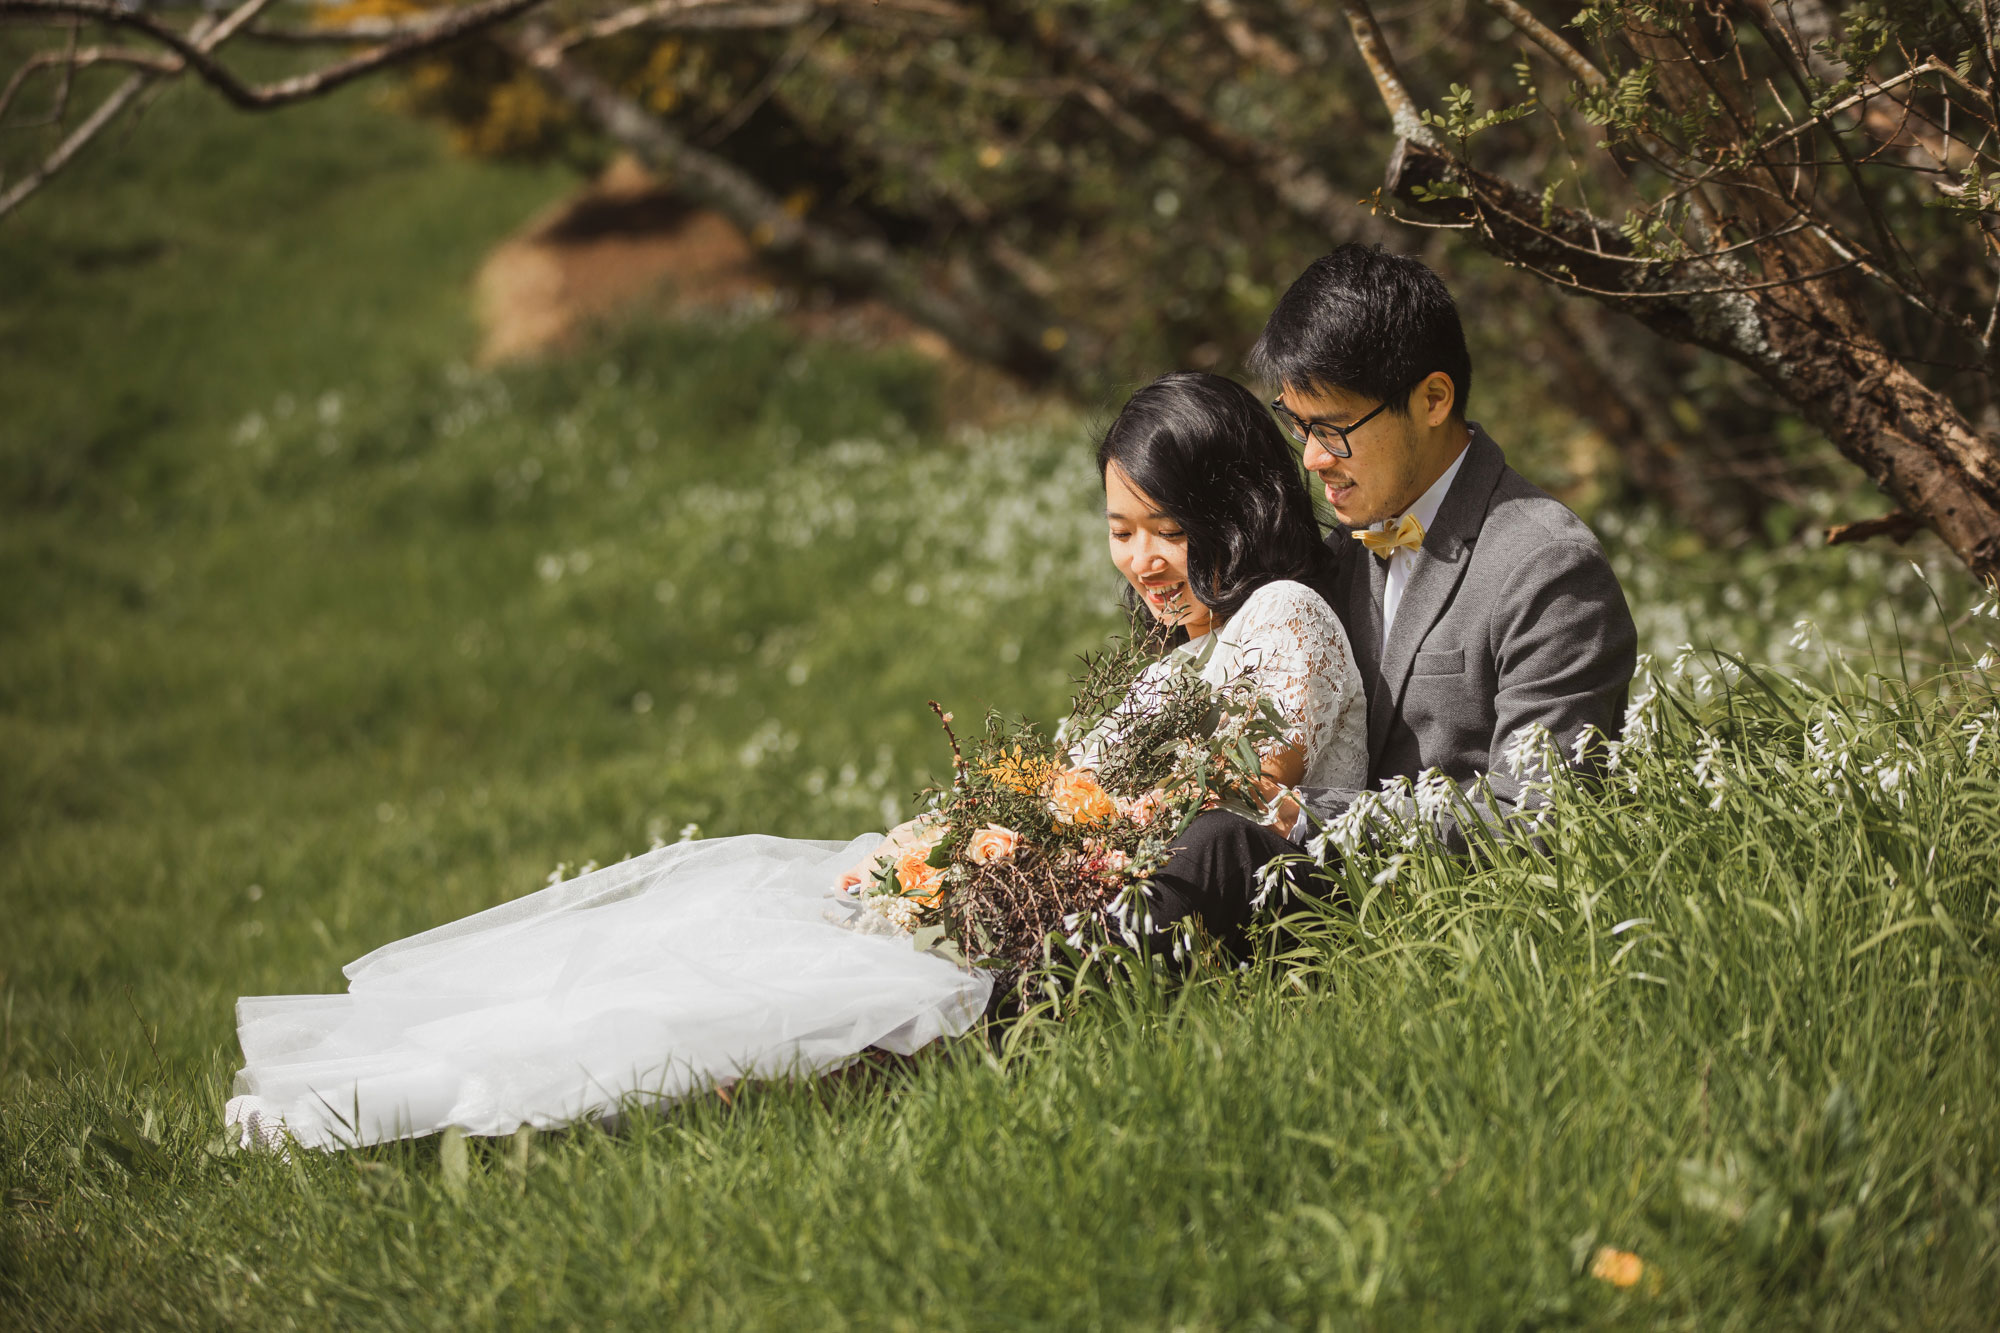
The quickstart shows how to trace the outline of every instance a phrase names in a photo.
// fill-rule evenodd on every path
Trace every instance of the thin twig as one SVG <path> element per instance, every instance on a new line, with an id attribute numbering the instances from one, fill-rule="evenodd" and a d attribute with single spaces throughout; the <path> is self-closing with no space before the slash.
<path id="1" fill-rule="evenodd" d="M 1590 87 L 1602 89 L 1608 85 L 1608 78 L 1578 51 L 1516 0 L 1484 0 L 1487 6 L 1502 16 L 1581 82 Z"/>
<path id="2" fill-rule="evenodd" d="M 717 145 L 742 126 L 756 110 L 765 104 L 777 89 L 809 56 L 813 48 L 831 29 L 835 21 L 833 13 L 825 13 L 793 39 L 791 47 L 772 67 L 763 79 L 718 122 L 702 135 L 700 142 L 709 147 Z"/>
<path id="3" fill-rule="evenodd" d="M 4 218 L 43 184 L 70 164 L 77 154 L 140 95 L 155 76 L 143 72 L 132 75 L 101 102 L 88 118 L 36 167 L 0 195 L 0 218 Z"/>
<path id="4" fill-rule="evenodd" d="M 953 754 L 954 770 L 961 783 L 968 778 L 969 771 L 958 741 L 951 727 L 952 715 L 946 712 L 936 700 L 929 700 L 927 705 L 938 717 L 949 742 Z"/>

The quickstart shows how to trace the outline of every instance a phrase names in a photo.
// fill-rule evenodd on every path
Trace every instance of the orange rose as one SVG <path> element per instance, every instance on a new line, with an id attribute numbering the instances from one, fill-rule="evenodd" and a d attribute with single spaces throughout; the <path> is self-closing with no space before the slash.
<path id="1" fill-rule="evenodd" d="M 1092 825 L 1107 822 L 1118 814 L 1116 804 L 1089 773 L 1076 770 L 1064 770 L 1055 776 L 1050 786 L 1049 801 L 1058 821 L 1067 824 Z"/>
<path id="2" fill-rule="evenodd" d="M 1020 834 L 1001 825 L 990 823 L 974 832 L 968 842 L 965 857 L 976 865 L 989 865 L 1013 860 L 1020 841 Z"/>
<path id="3" fill-rule="evenodd" d="M 934 907 L 937 903 L 941 892 L 942 870 L 928 865 L 929 849 L 920 847 L 905 853 L 896 863 L 896 876 L 903 895 L 925 908 Z"/>

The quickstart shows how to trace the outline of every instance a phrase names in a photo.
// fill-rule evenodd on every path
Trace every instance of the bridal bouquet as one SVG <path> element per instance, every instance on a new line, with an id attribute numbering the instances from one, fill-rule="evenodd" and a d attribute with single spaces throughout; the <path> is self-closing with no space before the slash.
<path id="1" fill-rule="evenodd" d="M 954 752 L 954 777 L 949 789 L 926 792 L 928 810 L 900 840 L 883 848 L 873 880 L 861 886 L 862 909 L 942 953 L 995 973 L 997 996 L 1049 959 L 1054 937 L 1086 949 L 1112 938 L 1132 945 L 1149 925 L 1144 882 L 1166 862 L 1173 841 L 1201 810 L 1221 805 L 1252 813 L 1262 810 L 1260 749 L 1285 744 L 1283 717 L 1244 680 L 1213 686 L 1199 676 L 1200 659 L 1183 655 L 1158 660 L 1138 634 L 1085 662 L 1070 717 L 1053 736 L 989 713 L 982 734 L 961 745 L 948 714 L 934 704 Z"/>

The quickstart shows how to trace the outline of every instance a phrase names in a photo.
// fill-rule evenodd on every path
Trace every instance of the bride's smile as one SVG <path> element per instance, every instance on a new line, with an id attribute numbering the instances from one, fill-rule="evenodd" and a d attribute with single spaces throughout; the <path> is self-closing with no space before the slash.
<path id="1" fill-rule="evenodd" d="M 1134 487 L 1122 469 L 1114 461 L 1105 468 L 1105 483 L 1109 547 L 1112 560 L 1156 619 L 1182 627 L 1192 639 L 1207 633 L 1211 624 L 1211 610 L 1194 597 L 1187 578 L 1187 536 L 1178 520 L 1164 511 L 1159 503 Z"/>

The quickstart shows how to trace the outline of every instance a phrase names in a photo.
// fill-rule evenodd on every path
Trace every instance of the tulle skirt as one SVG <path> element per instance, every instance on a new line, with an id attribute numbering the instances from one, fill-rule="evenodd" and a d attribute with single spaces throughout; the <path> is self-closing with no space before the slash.
<path id="1" fill-rule="evenodd" d="M 880 840 L 873 833 L 845 843 L 744 836 L 667 846 L 387 946 L 345 967 L 346 994 L 244 997 L 237 1004 L 244 1063 L 224 1116 L 245 1142 L 337 1149 L 456 1128 L 482 1136 L 555 1126 L 752 1077 L 804 1074 L 840 1067 L 871 1046 L 902 1054 L 970 1027 L 987 1004 L 990 979 L 914 948 L 906 935 L 861 933 L 836 922 L 852 915 L 831 892 L 835 879 Z"/>

